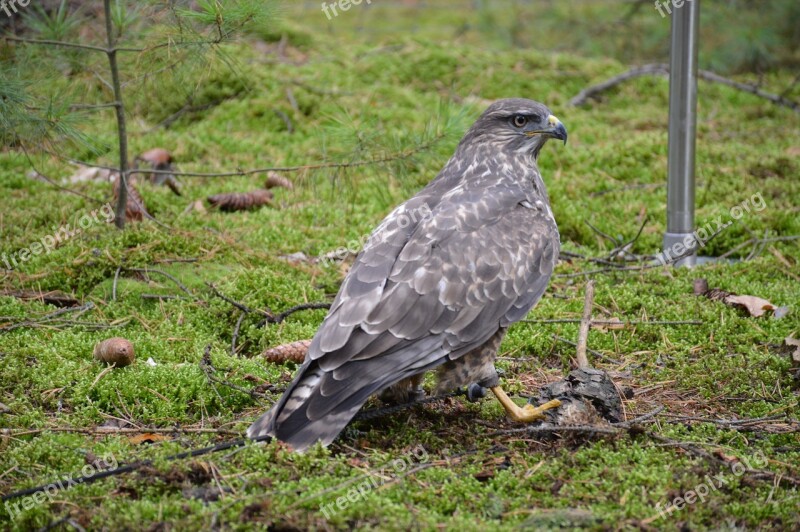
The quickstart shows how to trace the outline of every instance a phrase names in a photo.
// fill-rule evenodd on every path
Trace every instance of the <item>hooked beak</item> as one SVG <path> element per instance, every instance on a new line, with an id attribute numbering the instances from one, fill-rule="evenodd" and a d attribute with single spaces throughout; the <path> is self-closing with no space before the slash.
<path id="1" fill-rule="evenodd" d="M 555 116 L 549 115 L 547 119 L 548 127 L 545 129 L 526 132 L 525 134 L 530 137 L 540 135 L 561 140 L 566 144 L 568 135 L 565 127 Z"/>
<path id="2" fill-rule="evenodd" d="M 550 128 L 543 132 L 551 137 L 557 139 L 562 140 L 566 146 L 568 134 L 566 129 L 559 119 L 552 115 L 550 115 L 547 120 Z"/>

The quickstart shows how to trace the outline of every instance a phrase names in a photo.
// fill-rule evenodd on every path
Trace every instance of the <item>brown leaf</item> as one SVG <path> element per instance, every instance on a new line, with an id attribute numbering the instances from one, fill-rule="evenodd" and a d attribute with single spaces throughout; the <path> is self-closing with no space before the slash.
<path id="1" fill-rule="evenodd" d="M 777 307 L 767 300 L 754 296 L 744 295 L 740 295 L 717 288 L 708 288 L 708 282 L 704 279 L 695 279 L 693 288 L 695 295 L 702 295 L 712 300 L 721 301 L 727 305 L 746 310 L 753 317 L 761 317 L 769 311 L 773 311 L 773 318 L 781 318 L 788 313 L 788 307 Z"/>
<path id="2" fill-rule="evenodd" d="M 79 165 L 79 169 L 68 178 L 69 183 L 75 184 L 92 181 L 107 181 L 112 179 L 112 172 L 107 169 L 95 167 Z"/>
<path id="3" fill-rule="evenodd" d="M 173 159 L 170 153 L 166 150 L 162 148 L 154 148 L 139 155 L 135 160 L 135 168 L 139 169 L 139 163 L 145 163 L 144 165 L 154 170 L 158 171 L 158 173 L 151 172 L 142 174 L 144 180 L 148 180 L 155 185 L 160 185 L 165 184 L 177 195 L 181 196 L 180 184 L 172 173 L 163 173 L 174 171 Z"/>
<path id="4" fill-rule="evenodd" d="M 290 190 L 293 189 L 293 183 L 289 179 L 274 171 L 270 171 L 267 175 L 268 176 L 265 183 L 265 188 L 268 189 L 272 188 L 279 187 L 285 188 Z"/>
<path id="5" fill-rule="evenodd" d="M 211 205 L 218 208 L 223 211 L 236 211 L 252 209 L 271 204 L 273 198 L 273 194 L 267 190 L 260 189 L 245 193 L 236 193 L 220 194 L 208 197 L 207 199 Z"/>
<path id="6" fill-rule="evenodd" d="M 255 383 L 266 384 L 270 384 L 266 380 L 260 377 L 250 374 L 245 374 L 242 378 L 246 381 Z"/>
<path id="7" fill-rule="evenodd" d="M 768 311 L 777 309 L 774 305 L 768 301 L 759 297 L 751 296 L 729 295 L 723 299 L 723 302 L 729 305 L 744 308 L 752 317 L 759 317 L 763 315 Z"/>
<path id="8" fill-rule="evenodd" d="M 148 163 L 154 167 L 163 166 L 171 164 L 173 159 L 170 153 L 166 149 L 160 148 L 156 148 L 145 151 L 136 158 L 137 161 L 143 161 Z"/>
<path id="9" fill-rule="evenodd" d="M 71 307 L 79 305 L 80 301 L 58 290 L 52 291 L 26 290 L 2 290 L 0 295 L 15 297 L 25 301 L 36 300 L 59 307 Z"/>
<path id="10" fill-rule="evenodd" d="M 495 474 L 494 470 L 488 469 L 484 469 L 473 476 L 479 482 L 486 482 L 494 478 Z"/>
<path id="11" fill-rule="evenodd" d="M 183 213 L 188 213 L 194 211 L 203 214 L 207 213 L 207 209 L 205 207 L 202 200 L 196 200 L 191 203 L 184 209 Z"/>
<path id="12" fill-rule="evenodd" d="M 126 213 L 126 220 L 133 221 L 142 221 L 145 216 L 149 216 L 146 209 L 142 198 L 134 186 L 135 180 L 129 179 L 127 184 Z M 118 200 L 121 180 L 118 177 L 114 179 L 113 194 L 115 202 Z"/>
<path id="13" fill-rule="evenodd" d="M 278 364 L 290 361 L 302 364 L 312 340 L 302 340 L 278 346 L 268 349 L 261 354 L 267 361 Z"/>
<path id="14" fill-rule="evenodd" d="M 728 463 L 732 463 L 739 462 L 739 459 L 735 456 L 726 454 L 721 451 L 718 450 L 713 453 L 715 456 L 723 461 Z"/>
<path id="15" fill-rule="evenodd" d="M 134 445 L 138 445 L 146 443 L 156 443 L 160 441 L 169 441 L 170 437 L 162 434 L 150 433 L 142 433 L 144 434 L 135 435 L 128 438 L 130 443 Z"/>
<path id="16" fill-rule="evenodd" d="M 129 340 L 119 337 L 114 337 L 97 343 L 92 354 L 96 360 L 102 361 L 117 367 L 123 367 L 129 365 L 134 362 L 135 356 L 133 344 Z"/>
<path id="17" fill-rule="evenodd" d="M 800 339 L 796 339 L 791 337 L 786 337 L 784 342 L 787 347 L 793 348 L 793 351 L 791 351 L 791 357 L 793 362 L 800 364 Z"/>

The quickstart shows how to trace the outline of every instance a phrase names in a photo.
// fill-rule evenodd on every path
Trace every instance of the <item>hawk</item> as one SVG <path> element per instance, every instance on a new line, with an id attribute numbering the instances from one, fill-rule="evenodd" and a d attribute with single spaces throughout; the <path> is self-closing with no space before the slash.
<path id="1" fill-rule="evenodd" d="M 518 407 L 501 389 L 493 362 L 507 327 L 525 317 L 543 295 L 559 255 L 559 233 L 536 161 L 548 138 L 567 140 L 566 128 L 543 104 L 527 99 L 503 99 L 492 104 L 469 129 L 440 173 L 420 192 L 390 213 L 372 233 L 346 276 L 328 314 L 313 339 L 298 374 L 277 403 L 247 429 L 249 438 L 272 436 L 301 452 L 319 440 L 324 446 L 332 442 L 370 396 L 383 391 L 382 397 L 404 400 L 418 396 L 424 373 L 438 367 L 436 394 L 474 383 L 491 389 L 513 420 L 528 422 L 543 418 L 542 412 L 559 404 L 557 400 L 538 407 Z"/>

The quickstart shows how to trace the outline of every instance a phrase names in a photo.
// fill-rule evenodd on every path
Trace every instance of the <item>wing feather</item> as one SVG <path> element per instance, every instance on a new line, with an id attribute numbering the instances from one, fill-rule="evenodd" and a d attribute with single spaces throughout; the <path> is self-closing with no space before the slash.
<path id="1" fill-rule="evenodd" d="M 549 213 L 530 207 L 536 203 L 533 189 L 507 182 L 479 187 L 457 187 L 444 193 L 430 186 L 389 215 L 373 233 L 348 274 L 328 314 L 314 338 L 301 373 L 276 407 L 251 427 L 251 433 L 271 433 L 298 448 L 314 442 L 315 432 L 325 444 L 334 438 L 369 395 L 410 376 L 460 356 L 489 340 L 500 327 L 521 319 L 542 296 L 557 259 L 559 242 L 557 228 Z M 399 217 L 407 216 L 424 204 L 430 215 L 405 225 Z"/>

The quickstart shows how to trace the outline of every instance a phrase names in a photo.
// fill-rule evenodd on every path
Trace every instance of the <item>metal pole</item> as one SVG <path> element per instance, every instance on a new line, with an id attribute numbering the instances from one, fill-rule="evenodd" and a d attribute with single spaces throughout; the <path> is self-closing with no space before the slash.
<path id="1" fill-rule="evenodd" d="M 678 266 L 691 266 L 695 265 L 697 243 L 694 235 L 695 181 L 695 153 L 699 6 L 700 0 L 687 0 L 678 8 L 673 1 L 670 71 L 669 137 L 668 152 L 667 232 L 664 237 L 664 256 L 669 261 L 691 250 L 693 254 L 674 262 Z"/>

